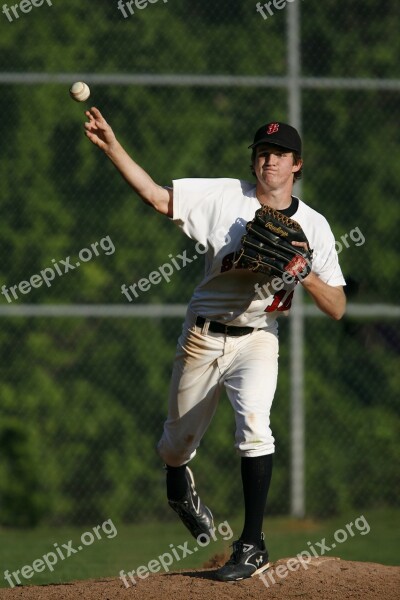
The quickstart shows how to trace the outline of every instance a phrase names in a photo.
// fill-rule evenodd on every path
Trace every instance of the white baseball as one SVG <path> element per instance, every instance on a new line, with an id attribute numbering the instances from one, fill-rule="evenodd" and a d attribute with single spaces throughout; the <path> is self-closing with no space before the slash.
<path id="1" fill-rule="evenodd" d="M 88 99 L 90 95 L 90 88 L 86 83 L 82 82 L 75 82 L 71 87 L 69 91 L 71 98 L 78 102 L 82 102 Z"/>

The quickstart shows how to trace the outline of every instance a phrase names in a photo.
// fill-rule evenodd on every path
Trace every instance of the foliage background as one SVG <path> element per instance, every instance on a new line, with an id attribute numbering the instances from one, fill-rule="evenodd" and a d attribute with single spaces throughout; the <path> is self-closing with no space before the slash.
<path id="1" fill-rule="evenodd" d="M 181 322 L 180 318 L 43 318 L 7 317 L 2 313 L 0 336 L 0 525 L 21 526 L 96 523 L 108 518 L 125 522 L 174 519 L 165 503 L 164 474 L 155 450 L 165 416 L 169 375 Z M 134 283 L 175 255 L 193 246 L 172 224 L 143 206 L 106 160 L 83 136 L 83 106 L 69 101 L 68 87 L 53 80 L 47 84 L 2 84 L 0 99 L 0 284 L 9 287 L 70 255 L 109 235 L 116 253 L 99 257 L 16 300 L 12 304 L 127 304 L 120 285 Z M 44 4 L 10 23 L 0 12 L 0 70 L 7 73 L 72 73 L 103 73 L 285 76 L 287 67 L 284 9 L 264 21 L 249 0 L 177 0 L 152 4 L 124 20 L 115 1 L 89 3 L 78 0 L 59 0 L 50 7 Z M 322 517 L 351 509 L 395 506 L 399 495 L 399 359 L 400 337 L 399 320 L 386 318 L 383 307 L 375 319 L 347 316 L 339 323 L 309 318 L 306 323 L 307 512 Z M 337 239 L 359 226 L 367 242 L 357 247 L 353 244 L 340 255 L 350 301 L 365 304 L 398 304 L 399 290 L 399 189 L 400 107 L 398 91 L 335 89 L 326 88 L 303 91 L 303 133 L 305 149 L 303 199 L 329 219 Z M 92 103 L 98 105 L 127 149 L 162 185 L 181 177 L 250 177 L 248 146 L 260 123 L 288 118 L 286 92 L 278 88 L 192 87 L 92 85 Z M 377 2 L 349 3 L 309 0 L 301 3 L 303 76 L 312 77 L 383 78 L 399 80 L 399 12 L 396 0 Z M 225 397 L 194 463 L 198 486 L 220 520 L 240 511 L 240 469 L 233 447 L 233 417 Z M 272 417 L 277 446 L 274 477 L 268 507 L 269 514 L 289 513 L 289 378 L 288 319 L 281 320 L 281 374 Z M 191 265 L 139 297 L 138 303 L 163 304 L 186 303 L 201 274 L 201 265 Z M 3 294 L 0 309 L 9 305 Z"/>

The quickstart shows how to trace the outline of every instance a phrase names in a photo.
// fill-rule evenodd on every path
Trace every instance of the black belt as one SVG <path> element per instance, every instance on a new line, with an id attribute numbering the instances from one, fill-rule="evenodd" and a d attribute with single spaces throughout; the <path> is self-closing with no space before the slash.
<path id="1" fill-rule="evenodd" d="M 248 327 L 242 327 L 232 326 L 226 325 L 222 323 L 214 321 L 210 321 L 208 329 L 210 332 L 217 333 L 223 333 L 230 336 L 240 336 L 252 333 L 254 330 L 254 328 Z M 203 327 L 206 321 L 207 320 L 199 315 L 196 320 L 196 326 Z"/>

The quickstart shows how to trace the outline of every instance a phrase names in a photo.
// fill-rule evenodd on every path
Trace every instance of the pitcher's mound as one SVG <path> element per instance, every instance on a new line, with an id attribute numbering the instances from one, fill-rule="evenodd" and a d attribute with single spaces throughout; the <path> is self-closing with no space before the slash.
<path id="1" fill-rule="evenodd" d="M 131 598 L 138 600 L 247 600 L 253 599 L 286 600 L 294 599 L 299 600 L 400 600 L 400 567 L 384 566 L 380 564 L 344 561 L 334 557 L 312 558 L 308 564 L 302 564 L 295 558 L 280 559 L 271 565 L 261 579 L 258 575 L 253 578 L 233 583 L 221 583 L 214 578 L 213 569 L 193 570 L 151 575 L 145 579 L 136 579 L 137 583 L 128 587 L 118 578 L 81 581 L 55 585 L 17 587 L 12 589 L 0 589 L 0 600 L 76 600 L 84 598 L 86 600 L 127 600 Z M 215 567 L 220 562 L 216 556 Z"/>

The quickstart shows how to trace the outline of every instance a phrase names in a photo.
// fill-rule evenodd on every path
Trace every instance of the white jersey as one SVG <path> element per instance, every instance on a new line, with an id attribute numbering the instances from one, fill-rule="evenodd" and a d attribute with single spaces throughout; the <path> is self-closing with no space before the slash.
<path id="1" fill-rule="evenodd" d="M 281 278 L 253 273 L 247 269 L 237 268 L 234 263 L 247 222 L 253 219 L 260 204 L 256 196 L 256 184 L 241 180 L 222 178 L 218 179 L 183 179 L 174 181 L 173 219 L 188 237 L 198 242 L 204 247 L 205 265 L 205 276 L 196 288 L 189 304 L 189 309 L 196 314 L 209 319 L 238 326 L 248 326 L 258 328 L 276 328 L 276 318 L 281 312 L 289 310 L 296 282 L 283 282 Z M 326 283 L 332 286 L 346 285 L 339 265 L 334 236 L 326 219 L 296 197 L 297 211 L 289 215 L 301 225 L 313 251 L 312 271 Z"/>

